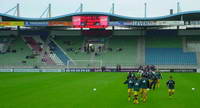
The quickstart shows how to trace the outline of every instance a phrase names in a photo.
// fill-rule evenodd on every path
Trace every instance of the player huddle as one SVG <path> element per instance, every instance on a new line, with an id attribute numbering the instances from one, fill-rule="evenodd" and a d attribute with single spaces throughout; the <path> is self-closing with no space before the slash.
<path id="1" fill-rule="evenodd" d="M 138 72 L 136 73 L 129 72 L 127 79 L 127 80 L 123 83 L 128 85 L 128 101 L 131 101 L 131 98 L 133 98 L 133 102 L 134 104 L 138 104 L 140 99 L 142 102 L 146 102 L 147 100 L 148 95 L 148 91 L 152 89 L 153 90 L 160 87 L 160 81 L 162 78 L 162 77 L 161 73 L 157 70 L 156 71 L 155 67 L 150 67 L 148 66 L 144 68 L 139 67 Z M 172 96 L 174 94 L 175 90 L 174 91 L 175 82 L 172 78 L 172 76 L 170 76 L 170 80 L 166 83 L 168 88 L 169 96 Z"/>

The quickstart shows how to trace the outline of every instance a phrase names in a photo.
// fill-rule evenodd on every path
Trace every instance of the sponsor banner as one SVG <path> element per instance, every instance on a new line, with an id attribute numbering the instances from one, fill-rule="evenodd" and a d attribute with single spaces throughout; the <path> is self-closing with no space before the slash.
<path id="1" fill-rule="evenodd" d="M 13 72 L 40 72 L 40 69 L 13 69 Z"/>
<path id="2" fill-rule="evenodd" d="M 129 21 L 122 23 L 127 26 L 133 25 L 133 22 L 132 21 Z"/>
<path id="3" fill-rule="evenodd" d="M 123 68 L 122 67 L 121 72 L 138 72 L 138 69 L 136 68 Z"/>
<path id="4" fill-rule="evenodd" d="M 200 21 L 185 21 L 185 25 L 200 25 Z"/>
<path id="5" fill-rule="evenodd" d="M 58 21 L 49 21 L 48 24 L 48 26 L 72 26 L 72 22 Z"/>
<path id="6" fill-rule="evenodd" d="M 103 71 L 99 68 L 75 68 L 59 69 L 15 69 L 9 68 L 11 69 L 0 69 L 0 72 L 101 72 Z M 158 69 L 162 72 L 187 72 L 185 73 L 192 72 L 200 72 L 200 69 Z M 137 72 L 138 70 L 139 69 L 133 68 L 122 68 L 120 72 Z M 107 69 L 103 72 L 119 72 L 119 71 L 116 70 L 116 68 L 105 68 Z"/>
<path id="7" fill-rule="evenodd" d="M 41 69 L 41 72 L 66 72 L 64 70 L 60 69 Z"/>
<path id="8" fill-rule="evenodd" d="M 13 72 L 13 69 L 0 69 L 0 72 Z"/>
<path id="9" fill-rule="evenodd" d="M 170 69 L 170 72 L 197 72 L 197 69 Z"/>
<path id="10" fill-rule="evenodd" d="M 133 21 L 133 26 L 177 26 L 180 25 L 178 26 L 184 25 L 184 21 Z"/>
<path id="11" fill-rule="evenodd" d="M 0 22 L 0 26 L 10 26 L 10 22 Z"/>
<path id="12" fill-rule="evenodd" d="M 3 21 L 5 22 L 0 22 L 0 26 L 24 26 L 24 22 L 22 21 Z"/>
<path id="13" fill-rule="evenodd" d="M 119 71 L 116 70 L 118 69 L 114 68 L 106 68 L 104 72 L 134 72 L 138 72 L 138 69 L 136 68 L 123 68 Z M 93 68 L 95 69 L 91 69 L 91 72 L 102 72 L 102 69 L 98 68 L 97 69 Z"/>
<path id="14" fill-rule="evenodd" d="M 157 24 L 157 22 L 155 21 L 133 21 L 133 26 L 156 26 Z"/>
<path id="15" fill-rule="evenodd" d="M 11 26 L 24 26 L 24 22 L 20 21 L 22 22 L 16 22 L 18 21 L 14 22 L 10 22 Z"/>
<path id="16" fill-rule="evenodd" d="M 184 25 L 184 21 L 112 21 L 114 22 L 109 22 L 109 25 L 112 26 L 175 26 L 179 25 L 181 25 L 179 26 Z"/>
<path id="17" fill-rule="evenodd" d="M 64 70 L 66 71 L 64 72 L 91 72 L 92 69 L 86 68 L 69 68 Z"/>
<path id="18" fill-rule="evenodd" d="M 169 26 L 176 26 L 180 25 L 178 26 L 184 25 L 184 21 L 157 21 L 157 25 L 161 25 L 166 26 L 164 25 Z"/>
<path id="19" fill-rule="evenodd" d="M 112 21 L 114 22 L 109 22 L 109 26 L 123 26 L 122 22 L 118 21 Z"/>
<path id="20" fill-rule="evenodd" d="M 109 26 L 132 26 L 133 24 L 133 22 L 131 21 L 112 21 L 114 22 L 109 22 Z"/>
<path id="21" fill-rule="evenodd" d="M 159 69 L 160 72 L 171 72 L 171 70 L 169 69 Z"/>
<path id="22" fill-rule="evenodd" d="M 48 26 L 48 22 L 34 22 L 26 21 L 25 24 L 25 26 Z"/>

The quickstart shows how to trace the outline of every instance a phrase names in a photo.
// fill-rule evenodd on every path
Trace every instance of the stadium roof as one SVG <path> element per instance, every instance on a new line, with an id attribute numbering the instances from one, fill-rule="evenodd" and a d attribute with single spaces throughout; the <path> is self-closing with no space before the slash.
<path id="1" fill-rule="evenodd" d="M 134 20 L 139 21 L 158 21 L 162 20 L 169 21 L 178 21 L 182 19 L 182 20 L 189 21 L 196 20 L 200 20 L 200 10 L 196 11 L 191 11 L 181 12 L 170 15 L 155 17 L 145 17 L 147 18 L 141 17 L 134 17 L 124 16 L 116 14 L 107 13 L 103 12 L 84 12 L 72 13 L 59 16 L 48 18 L 34 18 L 18 17 L 6 14 L 0 13 L 1 18 L 2 16 L 2 21 L 70 21 L 72 20 L 72 16 L 77 16 L 96 15 L 100 15 L 109 16 L 110 21 L 130 21 Z"/>

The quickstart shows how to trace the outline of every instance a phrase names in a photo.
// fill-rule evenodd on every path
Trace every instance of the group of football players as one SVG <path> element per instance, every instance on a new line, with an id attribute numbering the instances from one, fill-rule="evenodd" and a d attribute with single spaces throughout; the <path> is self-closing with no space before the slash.
<path id="1" fill-rule="evenodd" d="M 123 83 L 128 85 L 128 101 L 131 101 L 131 98 L 133 98 L 133 102 L 134 104 L 138 104 L 139 102 L 139 97 L 142 102 L 146 102 L 147 101 L 148 93 L 149 90 L 155 90 L 155 89 L 160 87 L 160 80 L 162 79 L 162 75 L 160 71 L 155 68 L 155 66 L 145 66 L 147 67 L 142 66 L 142 67 L 140 66 L 137 73 L 131 72 L 128 73 L 127 80 Z M 172 81 L 172 76 L 170 76 L 170 80 L 166 83 L 168 87 L 169 91 L 169 96 L 172 96 L 174 93 L 174 87 L 175 83 L 173 79 Z"/>

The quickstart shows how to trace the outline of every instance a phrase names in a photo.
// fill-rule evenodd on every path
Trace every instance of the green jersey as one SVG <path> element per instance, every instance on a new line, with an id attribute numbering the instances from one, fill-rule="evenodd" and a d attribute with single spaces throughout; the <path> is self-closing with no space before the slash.
<path id="1" fill-rule="evenodd" d="M 140 87 L 144 89 L 150 88 L 149 87 L 149 80 L 146 78 L 142 78 L 140 81 Z"/>
<path id="2" fill-rule="evenodd" d="M 162 76 L 160 72 L 156 72 L 155 74 L 158 79 L 162 79 Z"/>
<path id="3" fill-rule="evenodd" d="M 124 82 L 124 84 L 128 84 L 128 88 L 133 88 L 134 80 L 133 78 L 130 78 Z"/>
<path id="4" fill-rule="evenodd" d="M 133 90 L 135 91 L 139 91 L 140 89 L 140 80 L 136 80 L 134 81 Z"/>
<path id="5" fill-rule="evenodd" d="M 168 80 L 166 84 L 167 84 L 169 90 L 170 89 L 175 89 L 175 81 L 173 80 Z"/>

